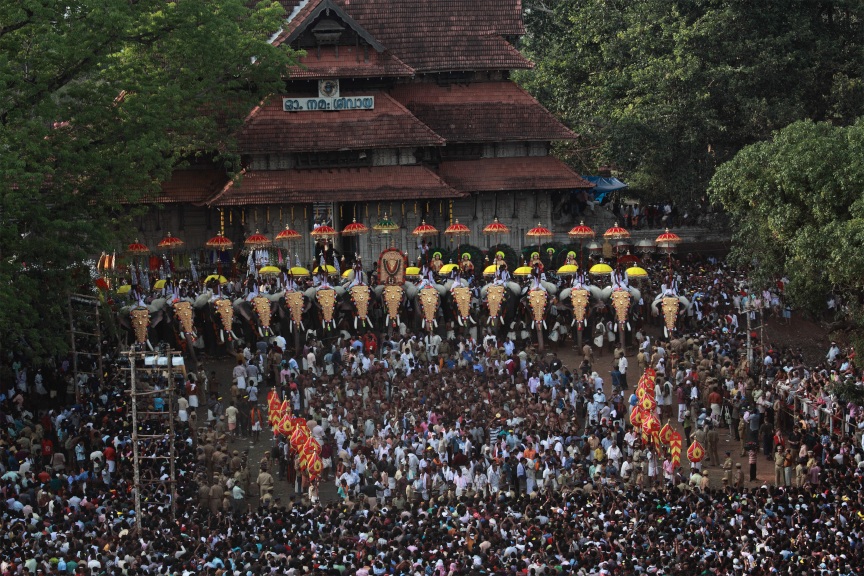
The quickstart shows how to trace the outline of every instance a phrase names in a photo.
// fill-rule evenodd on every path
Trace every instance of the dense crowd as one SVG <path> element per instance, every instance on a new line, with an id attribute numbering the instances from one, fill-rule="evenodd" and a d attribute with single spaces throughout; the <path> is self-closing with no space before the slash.
<path id="1" fill-rule="evenodd" d="M 658 338 L 647 312 L 627 343 L 586 338 L 577 363 L 563 363 L 555 353 L 542 354 L 527 340 L 490 334 L 445 338 L 406 334 L 376 344 L 381 354 L 372 354 L 367 340 L 351 337 L 324 345 L 312 341 L 297 355 L 277 346 L 240 355 L 228 382 L 203 369 L 175 382 L 181 392 L 175 413 L 177 485 L 171 487 L 163 410 L 171 373 L 158 374 L 139 383 L 150 394 L 141 430 L 153 437 L 142 443 L 141 523 L 134 513 L 129 404 L 122 367 L 109 365 L 107 378 L 72 381 L 68 362 L 34 371 L 15 355 L 4 360 L 4 369 L 15 376 L 0 400 L 0 483 L 6 505 L 1 517 L 0 573 L 5 574 L 409 574 L 858 574 L 864 558 L 862 498 L 864 413 L 858 405 L 837 402 L 831 392 L 840 381 L 861 382 L 852 351 L 833 344 L 824 359 L 805 361 L 801 350 L 758 345 L 747 349 L 746 314 L 786 316 L 782 281 L 765 293 L 749 291 L 745 276 L 717 261 L 680 262 L 677 279 L 695 304 L 671 339 Z M 285 438 L 275 438 L 262 461 L 252 463 L 236 437 L 246 433 L 258 442 L 269 441 L 266 398 L 271 389 L 308 420 L 311 433 L 321 442 L 325 473 L 316 481 L 301 472 Z M 646 367 L 655 368 L 658 417 L 683 431 L 686 446 L 696 439 L 707 448 L 704 462 L 673 467 L 670 453 L 647 448 L 628 422 L 636 383 Z M 758 460 L 773 466 L 773 481 L 758 480 L 754 474 Z M 642 292 L 651 295 L 664 280 L 660 264 Z M 612 356 L 612 374 L 600 374 L 600 352 Z"/>

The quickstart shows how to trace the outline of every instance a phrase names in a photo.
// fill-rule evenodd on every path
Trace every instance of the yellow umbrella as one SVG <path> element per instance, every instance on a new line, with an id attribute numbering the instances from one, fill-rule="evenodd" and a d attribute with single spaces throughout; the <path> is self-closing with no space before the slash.
<path id="1" fill-rule="evenodd" d="M 521 266 L 523 267 L 518 267 L 514 272 L 515 277 L 516 276 L 527 276 L 531 275 L 533 269 L 529 266 Z"/>
<path id="2" fill-rule="evenodd" d="M 406 276 L 419 276 L 420 274 L 420 268 L 415 266 L 411 266 L 406 268 Z"/>
<path id="3" fill-rule="evenodd" d="M 290 268 L 290 273 L 294 276 L 309 276 L 309 272 L 307 268 L 297 266 L 295 267 Z"/>
<path id="4" fill-rule="evenodd" d="M 206 284 L 214 280 L 218 280 L 219 285 L 225 284 L 227 283 L 227 279 L 223 276 L 219 275 L 209 275 L 205 280 L 205 284 Z"/>
<path id="5" fill-rule="evenodd" d="M 118 288 L 117 290 L 117 294 L 125 294 L 129 293 L 131 289 L 131 285 L 126 284 L 128 285 L 123 285 Z"/>
<path id="6" fill-rule="evenodd" d="M 333 266 L 328 264 L 329 265 L 325 265 L 324 270 L 325 270 L 327 274 L 335 274 L 337 269 Z M 313 273 L 318 274 L 321 269 L 320 265 L 314 269 Z"/>
<path id="7" fill-rule="evenodd" d="M 351 273 L 352 269 L 351 268 L 347 268 L 349 269 L 344 270 L 341 275 L 342 277 L 347 279 Z"/>
<path id="8" fill-rule="evenodd" d="M 485 276 L 491 276 L 495 274 L 497 270 L 497 268 L 495 264 L 493 264 L 488 266 L 484 269 L 483 274 Z"/>
<path id="9" fill-rule="evenodd" d="M 566 264 L 561 267 L 557 271 L 559 275 L 573 274 L 577 273 L 578 269 L 577 265 L 570 264 Z"/>
<path id="10" fill-rule="evenodd" d="M 643 268 L 636 266 L 626 269 L 626 273 L 628 277 L 647 277 L 648 275 L 647 271 Z"/>
<path id="11" fill-rule="evenodd" d="M 166 281 L 167 280 L 163 279 L 155 282 L 153 289 L 158 290 L 162 289 L 165 287 Z"/>
<path id="12" fill-rule="evenodd" d="M 439 274 L 449 274 L 456 269 L 457 269 L 458 265 L 454 264 L 450 263 L 452 264 L 447 264 L 441 267 L 440 271 L 439 269 Z"/>
<path id="13" fill-rule="evenodd" d="M 276 266 L 264 266 L 259 270 L 259 274 L 267 275 L 269 274 L 273 274 L 277 275 L 281 273 L 281 269 Z"/>
<path id="14" fill-rule="evenodd" d="M 603 263 L 598 263 L 600 264 L 596 264 L 589 269 L 589 273 L 592 274 L 603 275 L 612 273 L 612 267 L 607 264 Z"/>

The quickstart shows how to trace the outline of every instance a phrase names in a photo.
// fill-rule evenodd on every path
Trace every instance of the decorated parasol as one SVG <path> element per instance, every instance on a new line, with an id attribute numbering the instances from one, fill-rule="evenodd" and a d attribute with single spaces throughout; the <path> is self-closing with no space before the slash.
<path id="1" fill-rule="evenodd" d="M 269 246 L 272 242 L 269 237 L 262 234 L 257 230 L 256 230 L 255 234 L 251 235 L 245 239 L 244 245 L 250 249 L 256 249 L 263 248 Z"/>
<path id="2" fill-rule="evenodd" d="M 649 276 L 647 272 L 643 267 L 633 266 L 625 270 L 625 272 L 629 278 L 641 278 Z"/>
<path id="3" fill-rule="evenodd" d="M 510 232 L 510 229 L 505 225 L 499 221 L 497 216 L 492 223 L 483 228 L 483 234 L 506 234 Z"/>
<path id="4" fill-rule="evenodd" d="M 357 236 L 365 234 L 369 232 L 369 230 L 367 226 L 361 223 L 357 223 L 356 218 L 348 225 L 343 229 L 342 234 L 344 236 Z"/>
<path id="5" fill-rule="evenodd" d="M 443 235 L 453 238 L 457 238 L 461 236 L 466 236 L 470 235 L 470 229 L 466 225 L 459 223 L 458 219 L 456 219 L 453 224 L 449 225 L 445 230 Z"/>
<path id="6" fill-rule="evenodd" d="M 422 220 L 420 225 L 415 228 L 412 232 L 412 235 L 419 237 L 433 236 L 438 234 L 438 230 L 433 226 L 425 223 L 425 220 Z"/>
<path id="7" fill-rule="evenodd" d="M 532 272 L 532 268 L 529 266 L 520 266 L 522 267 L 517 267 L 514 271 L 513 275 L 519 277 L 525 277 L 530 276 Z"/>
<path id="8" fill-rule="evenodd" d="M 607 263 L 600 263 L 596 264 L 589 269 L 589 274 L 602 275 L 611 274 L 613 269 Z"/>
<path id="9" fill-rule="evenodd" d="M 281 273 L 281 269 L 276 266 L 264 266 L 258 270 L 260 275 L 269 276 L 279 275 Z"/>
<path id="10" fill-rule="evenodd" d="M 222 234 L 218 234 L 208 240 L 204 245 L 208 248 L 213 249 L 221 251 L 230 250 L 233 246 L 233 242 Z"/>
<path id="11" fill-rule="evenodd" d="M 655 251 L 655 247 L 654 242 L 649 239 L 644 239 L 637 242 L 635 248 L 637 252 L 644 254 L 650 254 Z"/>
<path id="12" fill-rule="evenodd" d="M 580 224 L 571 229 L 568 233 L 569 238 L 584 240 L 585 239 L 592 239 L 595 237 L 595 233 L 593 229 L 588 226 L 584 225 L 584 222 L 580 222 Z"/>
<path id="13" fill-rule="evenodd" d="M 221 275 L 217 275 L 213 274 L 215 275 L 210 275 L 205 278 L 205 285 L 215 280 L 221 285 L 227 283 L 227 278 Z"/>
<path id="14" fill-rule="evenodd" d="M 565 264 L 558 269 L 557 273 L 560 275 L 570 275 L 578 273 L 578 266 L 571 264 Z"/>
<path id="15" fill-rule="evenodd" d="M 384 235 L 389 235 L 393 232 L 399 229 L 399 225 L 389 218 L 387 214 L 385 213 L 372 228 L 374 230 L 378 233 Z"/>
<path id="16" fill-rule="evenodd" d="M 628 253 L 618 257 L 618 264 L 632 264 L 639 263 L 640 259 L 636 256 L 628 252 Z"/>
<path id="17" fill-rule="evenodd" d="M 536 238 L 540 239 L 545 238 L 550 238 L 554 236 L 553 232 L 549 229 L 545 227 L 539 222 L 538 225 L 530 230 L 526 233 L 526 237 L 531 238 Z"/>
<path id="18" fill-rule="evenodd" d="M 331 227 L 326 225 L 321 225 L 316 228 L 309 233 L 313 238 L 317 240 L 321 239 L 334 238 L 338 235 L 337 231 Z"/>
<path id="19" fill-rule="evenodd" d="M 613 240 L 628 238 L 630 237 L 630 232 L 624 228 L 619 226 L 617 222 L 610 228 L 604 232 L 603 237 L 607 239 Z"/>
<path id="20" fill-rule="evenodd" d="M 149 249 L 146 245 L 139 243 L 137 239 L 135 241 L 127 246 L 127 252 L 134 255 L 138 255 L 142 256 L 150 253 Z"/>
<path id="21" fill-rule="evenodd" d="M 655 243 L 660 249 L 668 254 L 668 280 L 671 285 L 672 279 L 672 253 L 676 250 L 677 246 L 682 240 L 677 234 L 672 233 L 667 227 L 664 232 L 655 239 Z"/>
<path id="22" fill-rule="evenodd" d="M 324 267 L 324 271 L 329 275 L 335 275 L 337 272 L 336 268 L 332 265 L 326 264 Z M 317 275 L 321 270 L 320 266 L 314 268 L 313 273 Z M 292 268 L 293 273 L 294 268 Z"/>
<path id="23" fill-rule="evenodd" d="M 301 234 L 297 231 L 290 228 L 290 225 L 286 224 L 285 228 L 276 235 L 275 240 L 277 242 L 291 242 L 299 240 L 302 238 Z"/>
<path id="24" fill-rule="evenodd" d="M 166 236 L 159 242 L 157 246 L 164 249 L 172 250 L 183 246 L 184 242 L 179 238 L 172 236 L 169 231 Z"/>
<path id="25" fill-rule="evenodd" d="M 587 239 L 591 239 L 595 238 L 595 231 L 590 227 L 585 225 L 581 220 L 579 225 L 574 227 L 568 232 L 568 237 L 579 240 L 580 252 L 580 265 L 584 267 L 584 259 L 582 245 L 583 241 Z"/>

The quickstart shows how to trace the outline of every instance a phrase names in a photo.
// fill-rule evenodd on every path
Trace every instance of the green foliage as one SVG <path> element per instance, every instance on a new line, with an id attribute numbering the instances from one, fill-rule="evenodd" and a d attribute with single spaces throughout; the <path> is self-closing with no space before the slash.
<path id="1" fill-rule="evenodd" d="M 75 288 L 68 268 L 121 246 L 131 204 L 156 194 L 175 166 L 197 155 L 219 159 L 230 171 L 238 167 L 230 136 L 248 112 L 264 96 L 281 90 L 283 73 L 296 57 L 289 50 L 272 46 L 267 41 L 285 16 L 278 2 L 263 2 L 251 7 L 242 0 L 201 0 L 193 2 L 163 3 L 111 0 L 60 3 L 25 0 L 0 4 L 0 150 L 0 263 L 0 348 L 26 349 L 37 357 L 62 351 L 63 294 Z"/>
<path id="2" fill-rule="evenodd" d="M 817 314 L 825 310 L 826 294 L 833 289 L 851 303 L 862 301 L 861 279 L 864 274 L 864 125 L 864 119 L 848 127 L 839 127 L 824 123 L 801 121 L 775 133 L 771 140 L 745 147 L 729 162 L 720 167 L 711 182 L 710 193 L 732 216 L 735 223 L 733 257 L 739 264 L 754 264 L 752 275 L 758 284 L 766 285 L 785 274 L 789 280 L 787 294 L 795 306 Z"/>
<path id="3" fill-rule="evenodd" d="M 517 73 L 517 80 L 582 136 L 581 141 L 563 146 L 559 151 L 581 170 L 592 172 L 602 165 L 613 165 L 632 187 L 650 195 L 673 198 L 682 201 L 701 199 L 717 166 L 732 158 L 743 146 L 768 138 L 772 132 L 800 119 L 829 120 L 838 124 L 849 124 L 864 111 L 864 4 L 850 0 L 832 2 L 707 0 L 563 0 L 556 2 L 526 0 L 528 34 L 523 47 L 537 65 L 534 70 Z"/>

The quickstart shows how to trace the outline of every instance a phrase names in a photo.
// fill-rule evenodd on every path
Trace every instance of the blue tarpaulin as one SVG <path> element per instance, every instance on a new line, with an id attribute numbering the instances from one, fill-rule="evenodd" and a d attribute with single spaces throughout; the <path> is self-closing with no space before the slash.
<path id="1" fill-rule="evenodd" d="M 602 202 L 607 194 L 627 187 L 628 185 L 613 177 L 587 176 L 583 176 L 581 177 L 590 182 L 594 185 L 594 190 L 595 200 L 598 202 Z"/>

